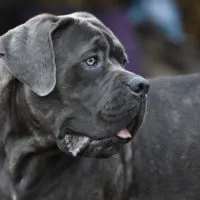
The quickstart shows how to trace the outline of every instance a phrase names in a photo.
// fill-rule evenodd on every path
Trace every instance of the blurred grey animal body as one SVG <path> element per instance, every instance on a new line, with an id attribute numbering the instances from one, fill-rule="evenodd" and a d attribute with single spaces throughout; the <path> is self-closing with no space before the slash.
<path id="1" fill-rule="evenodd" d="M 134 178 L 135 183 L 133 188 L 135 188 L 133 196 L 137 199 L 148 200 L 159 200 L 163 199 L 178 200 L 195 200 L 200 199 L 200 187 L 199 183 L 200 177 L 200 162 L 198 158 L 200 153 L 200 125 L 199 121 L 200 105 L 200 74 L 193 74 L 191 75 L 187 75 L 168 77 L 162 77 L 150 80 L 151 88 L 148 94 L 148 104 L 145 122 L 137 134 L 133 142 L 134 152 L 133 160 Z"/>

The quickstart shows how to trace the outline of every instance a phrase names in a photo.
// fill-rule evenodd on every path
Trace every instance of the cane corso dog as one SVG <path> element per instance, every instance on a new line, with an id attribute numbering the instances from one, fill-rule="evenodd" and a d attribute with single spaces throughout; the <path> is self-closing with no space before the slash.
<path id="1" fill-rule="evenodd" d="M 24 24 L 8 32 L 0 38 L 0 112 L 0 200 L 141 200 L 200 200 L 200 163 L 199 159 L 200 151 L 200 125 L 199 121 L 200 105 L 200 74 L 168 78 L 161 78 L 150 81 L 150 91 L 148 92 L 149 82 L 141 77 L 125 70 L 127 57 L 123 47 L 113 33 L 91 14 L 85 13 L 76 13 L 65 16 L 56 16 L 45 14 L 34 17 Z M 145 115 L 147 91 L 148 95 L 147 111 Z M 145 120 L 141 127 L 144 116 Z"/>
<path id="2" fill-rule="evenodd" d="M 149 86 L 149 82 L 143 78 L 125 70 L 127 58 L 124 48 L 119 41 L 110 30 L 91 14 L 80 12 L 61 16 L 46 14 L 36 16 L 25 23 L 9 31 L 0 38 L 0 128 L 0 200 L 82 200 L 108 200 L 124 199 L 127 193 L 130 173 L 125 164 L 126 160 L 130 160 L 131 149 L 125 150 L 125 146 L 135 135 L 143 120 L 146 106 L 146 96 Z"/>

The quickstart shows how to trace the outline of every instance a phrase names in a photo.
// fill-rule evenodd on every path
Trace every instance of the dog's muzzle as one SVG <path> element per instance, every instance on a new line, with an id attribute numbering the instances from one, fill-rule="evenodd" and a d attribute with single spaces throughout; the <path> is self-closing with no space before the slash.
<path id="1" fill-rule="evenodd" d="M 63 152 L 73 156 L 101 157 L 100 158 L 108 157 L 119 152 L 122 147 L 132 139 L 133 139 L 143 120 L 145 112 L 146 104 L 146 100 L 143 100 L 143 103 L 141 103 L 140 109 L 137 115 L 128 123 L 126 127 L 120 130 L 116 133 L 111 135 L 114 135 L 110 137 L 93 138 L 74 131 L 68 128 L 65 132 L 65 136 L 57 141 L 58 145 L 58 146 Z"/>
<path id="2" fill-rule="evenodd" d="M 127 81 L 121 82 L 121 86 L 112 93 L 111 97 L 103 106 L 99 111 L 102 122 L 107 123 L 111 123 L 110 128 L 111 132 L 103 135 L 101 134 L 92 136 L 86 133 L 80 133 L 70 129 L 64 127 L 64 133 L 62 137 L 57 141 L 59 148 L 64 152 L 71 155 L 75 156 L 79 155 L 84 156 L 103 157 L 107 157 L 119 152 L 120 148 L 134 137 L 143 120 L 145 112 L 146 106 L 146 94 L 149 88 L 148 81 L 139 76 L 136 76 L 128 82 Z M 102 123 L 102 127 L 106 126 Z"/>

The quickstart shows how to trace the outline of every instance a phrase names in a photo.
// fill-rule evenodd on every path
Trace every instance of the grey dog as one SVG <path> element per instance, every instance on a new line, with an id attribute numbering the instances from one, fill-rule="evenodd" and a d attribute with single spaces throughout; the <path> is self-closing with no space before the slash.
<path id="1" fill-rule="evenodd" d="M 140 129 L 145 113 L 146 97 L 149 85 L 148 81 L 124 69 L 127 57 L 123 47 L 113 33 L 91 14 L 85 13 L 77 13 L 63 16 L 40 15 L 33 18 L 24 24 L 8 32 L 0 38 L 0 68 L 1 72 L 0 87 L 0 129 L 0 200 L 7 200 L 95 200 L 200 200 L 200 163 L 197 158 L 200 153 L 199 115 L 200 111 L 200 93 L 199 74 L 172 78 L 161 78 L 154 80 L 150 80 L 151 88 L 148 94 L 148 104 L 145 121 Z"/>
<path id="2" fill-rule="evenodd" d="M 1 95 L 0 102 L 0 188 L 1 200 L 38 200 L 85 199 L 89 200 L 118 199 L 125 197 L 126 185 L 125 172 L 122 157 L 119 153 L 111 159 L 107 158 L 116 154 L 119 150 L 123 151 L 123 146 L 133 138 L 144 118 L 146 103 L 146 96 L 149 86 L 148 81 L 143 78 L 124 69 L 127 59 L 123 46 L 110 30 L 91 14 L 81 12 L 63 16 L 56 16 L 48 14 L 42 14 L 31 19 L 24 24 L 9 31 L 0 38 L 0 91 Z"/>

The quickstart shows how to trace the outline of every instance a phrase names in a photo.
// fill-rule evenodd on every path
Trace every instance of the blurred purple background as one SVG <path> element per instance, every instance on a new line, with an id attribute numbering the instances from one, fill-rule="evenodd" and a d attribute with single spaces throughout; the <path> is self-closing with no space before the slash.
<path id="1" fill-rule="evenodd" d="M 199 70 L 199 49 L 198 42 L 190 38 L 185 29 L 182 17 L 183 10 L 176 0 L 93 0 L 31 0 L 27 1 L 23 0 L 1 0 L 0 5 L 0 35 L 4 34 L 8 30 L 24 22 L 31 17 L 37 14 L 44 13 L 50 13 L 59 15 L 66 14 L 77 11 L 87 11 L 92 13 L 105 23 L 115 34 L 120 40 L 125 47 L 130 61 L 127 67 L 128 70 L 146 76 L 152 76 L 178 74 L 195 72 Z"/>

